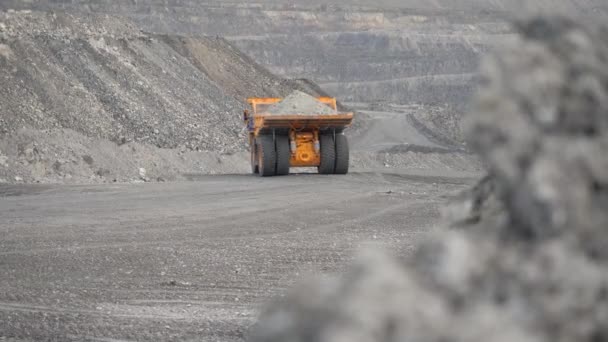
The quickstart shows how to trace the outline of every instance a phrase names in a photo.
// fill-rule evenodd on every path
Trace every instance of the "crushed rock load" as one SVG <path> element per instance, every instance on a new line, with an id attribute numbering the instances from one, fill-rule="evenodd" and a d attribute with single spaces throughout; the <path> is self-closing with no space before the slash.
<path id="1" fill-rule="evenodd" d="M 308 115 L 312 114 L 321 115 L 336 114 L 336 110 L 319 101 L 314 97 L 303 92 L 296 90 L 282 100 L 282 101 L 268 107 L 267 113 L 275 115 Z"/>
<path id="2" fill-rule="evenodd" d="M 483 84 L 466 124 L 467 135 L 490 169 L 492 174 L 447 211 L 456 223 L 431 235 L 411 259 L 401 262 L 374 254 L 364 257 L 343 277 L 307 284 L 295 289 L 282 300 L 268 307 L 252 330 L 250 340 L 256 342 L 289 341 L 325 342 L 360 341 L 590 341 L 608 341 L 608 158 L 608 43 L 606 26 L 585 25 L 563 18 L 541 18 L 518 23 L 519 38 L 488 58 L 482 69 Z"/>

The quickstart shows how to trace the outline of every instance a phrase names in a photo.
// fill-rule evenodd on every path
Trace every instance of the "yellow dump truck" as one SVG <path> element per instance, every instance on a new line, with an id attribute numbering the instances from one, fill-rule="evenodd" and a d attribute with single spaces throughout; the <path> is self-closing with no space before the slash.
<path id="1" fill-rule="evenodd" d="M 347 174 L 349 166 L 349 148 L 347 139 L 344 133 L 344 129 L 352 124 L 353 113 L 338 113 L 336 98 L 324 97 L 318 97 L 317 101 L 331 108 L 333 114 L 305 113 L 292 114 L 272 113 L 268 112 L 269 107 L 282 101 L 282 98 L 249 98 L 248 102 L 251 106 L 251 110 L 245 110 L 244 117 L 248 130 L 251 155 L 251 163 L 252 173 L 265 177 L 271 176 L 288 175 L 291 167 L 317 167 L 319 174 Z"/>

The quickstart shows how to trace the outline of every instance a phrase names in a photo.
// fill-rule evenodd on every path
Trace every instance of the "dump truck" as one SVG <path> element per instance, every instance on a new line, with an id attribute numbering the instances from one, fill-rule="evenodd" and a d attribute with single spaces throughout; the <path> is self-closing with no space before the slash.
<path id="1" fill-rule="evenodd" d="M 263 177 L 288 175 L 292 167 L 316 167 L 319 174 L 347 174 L 349 167 L 349 150 L 348 141 L 343 131 L 353 122 L 353 113 L 339 113 L 336 99 L 329 97 L 317 97 L 317 101 L 331 108 L 332 114 L 322 113 L 269 113 L 268 108 L 284 100 L 280 98 L 250 98 L 246 101 L 251 105 L 251 110 L 245 110 L 243 118 L 247 126 L 251 156 L 251 169 L 253 174 L 257 174 Z"/>

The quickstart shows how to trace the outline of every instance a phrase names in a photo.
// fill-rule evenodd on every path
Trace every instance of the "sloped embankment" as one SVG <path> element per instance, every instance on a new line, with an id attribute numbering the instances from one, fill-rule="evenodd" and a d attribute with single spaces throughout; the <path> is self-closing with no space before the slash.
<path id="1" fill-rule="evenodd" d="M 126 21 L 106 16 L 26 12 L 0 13 L 0 180 L 53 182 L 58 181 L 122 181 L 140 177 L 139 168 L 133 166 L 131 150 L 141 147 L 145 150 L 140 164 L 148 164 L 155 177 L 170 178 L 182 171 L 193 172 L 220 172 L 222 167 L 213 168 L 230 154 L 245 150 L 240 113 L 248 96 L 283 96 L 300 87 L 297 83 L 276 77 L 253 62 L 221 38 L 187 38 L 144 34 Z M 162 168 L 157 156 L 169 153 L 160 149 L 172 151 L 177 159 L 196 151 L 218 154 L 216 158 L 198 160 L 196 154 L 172 168 Z M 231 172 L 246 171 L 244 157 L 242 164 Z M 96 160 L 108 160 L 105 164 L 97 165 Z M 124 169 L 115 167 L 122 164 L 131 165 Z M 107 144 L 107 149 L 96 148 Z"/>
<path id="2" fill-rule="evenodd" d="M 262 95 L 280 95 L 290 91 L 281 88 L 282 80 L 273 76 L 247 59 L 223 40 L 218 38 L 187 39 L 150 36 L 117 19 L 93 16 L 76 17 L 62 14 L 15 13 L 0 14 L 2 47 L 0 76 L 3 80 L 0 92 L 3 100 L 0 130 L 4 133 L 12 132 L 23 126 L 39 129 L 70 128 L 88 136 L 109 139 L 113 141 L 136 141 L 171 148 L 183 145 L 192 149 L 215 151 L 236 151 L 242 149 L 240 117 L 237 113 L 243 108 L 245 96 Z"/>

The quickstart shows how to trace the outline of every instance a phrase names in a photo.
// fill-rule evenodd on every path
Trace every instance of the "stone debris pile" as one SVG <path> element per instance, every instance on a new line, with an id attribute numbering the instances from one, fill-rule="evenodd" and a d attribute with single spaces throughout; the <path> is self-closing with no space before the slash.
<path id="1" fill-rule="evenodd" d="M 296 90 L 282 100 L 282 101 L 268 107 L 267 109 L 267 113 L 275 115 L 306 115 L 313 114 L 322 115 L 337 114 L 336 110 L 321 102 L 316 98 L 303 92 Z"/>

